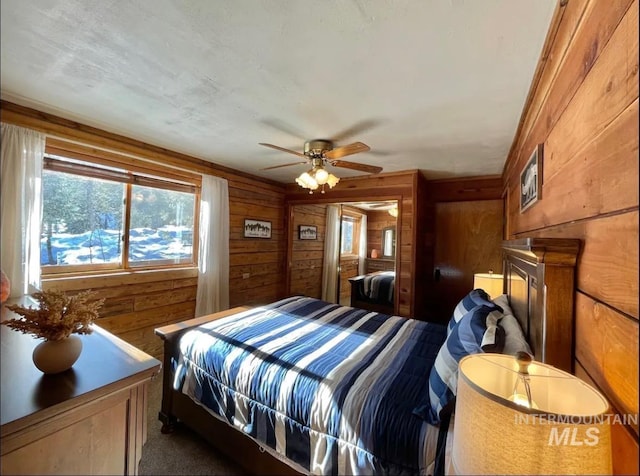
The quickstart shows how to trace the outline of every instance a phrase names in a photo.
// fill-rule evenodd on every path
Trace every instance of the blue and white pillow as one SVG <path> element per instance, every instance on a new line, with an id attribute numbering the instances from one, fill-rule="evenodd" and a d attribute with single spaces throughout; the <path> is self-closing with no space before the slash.
<path id="1" fill-rule="evenodd" d="M 489 301 L 489 305 L 478 305 L 465 314 L 453 327 L 445 342 L 439 351 L 429 376 L 428 397 L 423 403 L 414 409 L 414 413 L 434 425 L 439 424 L 441 411 L 452 404 L 457 390 L 458 362 L 465 356 L 486 351 L 499 352 L 500 345 L 504 343 L 504 339 L 500 340 L 500 332 L 497 324 L 502 314 L 501 310 L 494 304 Z M 493 330 L 490 336 L 487 332 L 488 324 Z"/>
<path id="2" fill-rule="evenodd" d="M 481 305 L 490 306 L 496 306 L 496 304 L 492 302 L 488 294 L 483 289 L 474 289 L 463 298 L 456 306 L 448 325 L 447 335 L 449 335 L 456 323 L 460 321 L 462 317 L 476 307 Z"/>

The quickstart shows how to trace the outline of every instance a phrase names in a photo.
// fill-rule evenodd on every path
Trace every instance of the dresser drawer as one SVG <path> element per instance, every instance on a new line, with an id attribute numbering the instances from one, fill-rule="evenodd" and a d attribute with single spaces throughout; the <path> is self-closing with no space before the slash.
<path id="1" fill-rule="evenodd" d="M 367 273 L 378 271 L 393 271 L 395 268 L 395 263 L 393 260 L 375 259 L 367 259 Z"/>

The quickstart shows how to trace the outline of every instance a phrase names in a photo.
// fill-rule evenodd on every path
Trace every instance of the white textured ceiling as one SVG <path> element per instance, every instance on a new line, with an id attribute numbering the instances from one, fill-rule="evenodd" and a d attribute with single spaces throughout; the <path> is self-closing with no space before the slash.
<path id="1" fill-rule="evenodd" d="M 336 146 L 362 140 L 373 150 L 345 159 L 384 167 L 385 172 L 422 168 L 432 178 L 500 174 L 510 148 L 555 6 L 555 0 L 228 0 L 1 0 L 1 92 L 4 99 L 267 178 L 289 182 L 307 167 L 301 165 L 262 172 L 260 168 L 297 161 L 296 157 L 257 145 L 261 141 L 301 151 L 305 140 L 317 138 L 338 139 Z M 342 177 L 361 173 L 336 168 L 333 172 Z"/>

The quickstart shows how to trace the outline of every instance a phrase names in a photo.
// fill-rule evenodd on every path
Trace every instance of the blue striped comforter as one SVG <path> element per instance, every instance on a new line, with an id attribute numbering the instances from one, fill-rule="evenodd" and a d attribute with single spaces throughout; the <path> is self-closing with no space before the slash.
<path id="1" fill-rule="evenodd" d="M 310 298 L 292 297 L 278 302 L 215 321 L 185 333 L 180 342 L 181 356 L 175 386 L 211 412 L 312 474 L 415 474 L 424 471 L 427 423 L 412 413 L 428 389 L 429 372 L 446 334 L 444 326 L 341 306 Z"/>

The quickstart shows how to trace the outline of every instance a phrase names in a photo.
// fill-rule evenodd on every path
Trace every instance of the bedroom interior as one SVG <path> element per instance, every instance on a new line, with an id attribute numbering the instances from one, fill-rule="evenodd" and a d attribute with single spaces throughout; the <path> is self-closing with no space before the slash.
<path id="1" fill-rule="evenodd" d="M 449 323 L 455 307 L 474 288 L 474 276 L 491 271 L 503 277 L 502 285 L 534 356 L 581 379 L 606 397 L 610 413 L 621 418 L 610 426 L 612 474 L 638 474 L 638 0 L 563 0 L 549 2 L 530 71 L 498 166 L 487 162 L 447 176 L 439 167 L 457 164 L 452 157 L 428 163 L 429 155 L 447 154 L 442 149 L 419 146 L 416 160 L 405 162 L 399 140 L 427 134 L 438 122 L 420 121 L 421 109 L 411 109 L 411 101 L 402 103 L 407 111 L 406 133 L 390 126 L 389 135 L 399 137 L 398 141 L 378 142 L 389 126 L 370 109 L 357 118 L 345 109 L 341 122 L 329 112 L 328 126 L 318 118 L 334 105 L 319 91 L 315 119 L 324 126 L 319 133 L 298 116 L 278 116 L 278 106 L 251 117 L 260 127 L 248 124 L 232 147 L 251 145 L 250 160 L 223 161 L 224 154 L 207 153 L 207 129 L 218 130 L 217 141 L 237 126 L 235 110 L 197 127 L 192 149 L 186 148 L 175 135 L 153 136 L 153 127 L 165 127 L 171 120 L 163 109 L 149 123 L 130 130 L 108 123 L 109 111 L 93 116 L 79 106 L 80 98 L 59 103 L 72 91 L 68 85 L 51 93 L 41 92 L 50 80 L 52 85 L 60 79 L 26 67 L 16 57 L 29 52 L 29 33 L 17 34 L 6 21 L 21 25 L 18 2 L 2 3 L 2 123 L 44 133 L 47 148 L 69 155 L 160 164 L 197 175 L 209 174 L 227 180 L 229 203 L 229 309 L 210 317 L 213 332 L 225 325 L 232 310 L 258 308 L 296 294 L 322 299 L 322 264 L 327 204 L 367 202 L 397 202 L 394 257 L 373 258 L 395 264 L 394 314 L 419 327 Z M 129 272 L 44 276 L 42 288 L 73 293 L 91 288 L 107 299 L 97 326 L 163 363 L 162 423 L 181 421 L 207 435 L 222 452 L 255 451 L 253 472 L 293 471 L 271 454 L 270 442 L 258 446 L 172 387 L 173 357 L 178 357 L 177 339 L 194 325 L 199 272 L 195 266 Z M 292 158 L 257 145 L 264 140 L 302 153 L 304 141 L 320 135 L 334 138 L 336 149 L 358 140 L 370 145 L 372 150 L 347 157 L 349 162 L 382 167 L 382 172 L 363 175 L 358 169 L 326 167 L 341 180 L 323 194 L 300 188 L 294 179 L 306 168 L 278 167 Z M 521 211 L 521 188 L 524 168 L 540 143 L 542 147 L 538 202 Z M 19 455 L 13 451 L 30 440 L 23 428 L 2 421 L 2 464 Z M 270 239 L 243 237 L 245 218 L 270 223 Z M 367 260 L 374 248 L 380 253 L 382 230 L 392 225 L 382 222 L 367 234 Z M 65 74 L 79 76 L 98 93 L 95 70 L 70 67 Z M 299 225 L 316 226 L 317 240 L 300 240 Z M 158 431 L 159 422 L 140 419 L 141 432 Z M 257 95 L 266 96 L 271 79 L 255 86 Z M 462 6 L 453 3 L 445 8 L 465 19 Z M 464 138 L 458 135 L 456 153 L 468 152 Z M 340 287 L 351 298 L 351 282 L 341 278 Z M 245 82 L 225 92 L 232 95 L 250 87 Z M 337 82 L 330 79 L 322 91 L 340 90 Z M 130 458 L 139 459 L 139 441 L 132 444 Z M 359 86 L 376 80 L 354 74 Z M 2 374 L 2 395 L 13 390 Z M 137 464 L 127 462 L 129 475 L 137 473 Z M 194 112 L 193 96 L 182 106 Z M 154 401 L 140 389 L 139 401 Z M 487 152 L 482 145 L 475 144 L 478 157 Z M 58 424 L 66 418 L 62 409 L 55 420 Z M 412 68 L 398 71 L 411 78 Z M 459 98 L 472 107 L 471 97 Z M 414 102 L 426 94 L 414 92 Z M 314 101 L 307 90 L 303 100 Z M 55 416 L 53 408 L 43 418 Z M 58 430 L 45 424 L 46 432 Z M 443 123 L 448 117 L 439 109 Z"/>

